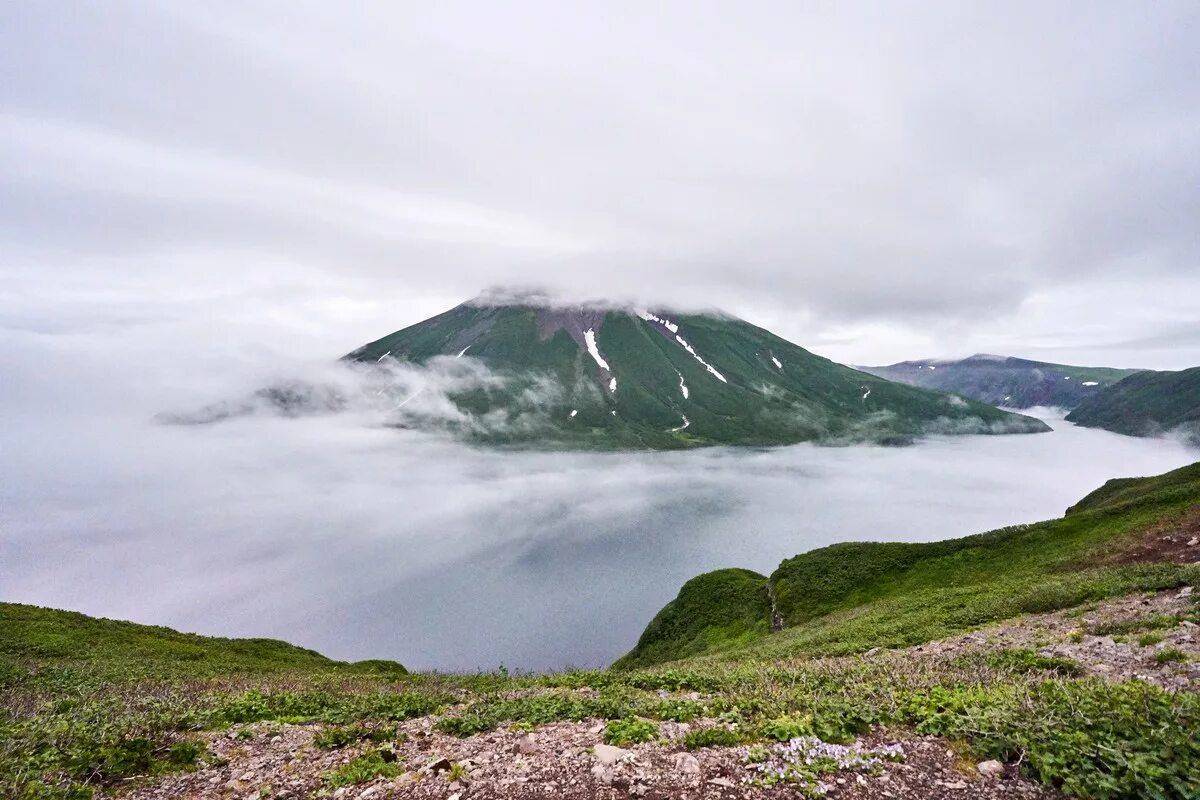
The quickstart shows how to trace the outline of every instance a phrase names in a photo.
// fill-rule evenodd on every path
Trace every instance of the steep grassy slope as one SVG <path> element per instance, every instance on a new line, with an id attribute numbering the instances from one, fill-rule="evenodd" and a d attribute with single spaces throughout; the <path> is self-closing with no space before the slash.
<path id="1" fill-rule="evenodd" d="M 1051 406 L 1070 409 L 1097 395 L 1106 388 L 1139 370 L 1074 366 L 1009 357 L 980 354 L 961 360 L 926 360 L 902 362 L 886 366 L 862 367 L 864 371 L 891 380 L 922 387 L 957 393 L 992 405 L 1013 408 L 1027 408 L 1035 406 Z"/>
<path id="2" fill-rule="evenodd" d="M 735 568 L 715 571 L 693 578 L 682 587 L 677 597 L 657 614 L 647 627 L 634 651 L 616 664 L 620 668 L 631 668 L 689 656 L 717 649 L 737 647 L 767 633 L 769 629 L 771 609 L 766 576 L 748 570 Z"/>
<path id="3" fill-rule="evenodd" d="M 1174 372 L 1142 372 L 1128 377 L 1078 406 L 1067 416 L 1067 420 L 1086 427 L 1098 427 L 1132 436 L 1149 436 L 1178 431 L 1200 445 L 1200 367 Z"/>
<path id="4" fill-rule="evenodd" d="M 668 448 L 724 444 L 765 446 L 816 440 L 830 442 L 871 441 L 902 442 L 927 433 L 1022 433 L 1048 430 L 1039 420 L 1003 412 L 981 403 L 890 382 L 829 361 L 741 320 L 715 315 L 662 315 L 616 309 L 466 304 L 370 343 L 349 354 L 346 358 L 367 364 L 393 359 L 437 366 L 440 358 L 477 358 L 503 381 L 453 395 L 452 400 L 471 417 L 463 431 L 477 440 L 496 443 L 531 443 L 589 447 Z"/>
<path id="5" fill-rule="evenodd" d="M 1114 481 L 1086 498 L 1063 518 L 950 540 L 930 543 L 842 543 L 785 559 L 770 577 L 785 631 L 768 636 L 767 617 L 747 621 L 744 607 L 723 615 L 715 602 L 702 617 L 705 628 L 682 631 L 653 623 L 620 665 L 642 665 L 693 656 L 698 642 L 710 642 L 707 652 L 736 659 L 789 656 L 840 655 L 878 647 L 901 647 L 948 635 L 989 621 L 1024 613 L 1061 608 L 1120 593 L 1178 585 L 1200 578 L 1197 565 L 1172 563 L 1114 563 L 1102 558 L 1151 528 L 1170 527 L 1200 505 L 1200 463 L 1156 477 Z M 689 605 L 702 606 L 703 598 L 689 597 Z"/>

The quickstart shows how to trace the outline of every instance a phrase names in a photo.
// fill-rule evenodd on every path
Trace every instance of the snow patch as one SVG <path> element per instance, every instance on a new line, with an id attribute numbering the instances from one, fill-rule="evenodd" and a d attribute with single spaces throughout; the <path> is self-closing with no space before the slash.
<path id="1" fill-rule="evenodd" d="M 932 370 L 936 370 L 937 367 L 933 365 L 928 365 L 928 368 Z"/>
<path id="2" fill-rule="evenodd" d="M 1064 376 L 1064 380 L 1070 380 L 1070 376 Z"/>
<path id="3" fill-rule="evenodd" d="M 382 361 L 382 360 L 390 355 L 392 351 L 389 350 L 377 359 L 377 363 Z"/>
<path id="4" fill-rule="evenodd" d="M 456 358 L 460 358 L 469 350 L 472 345 L 468 345 L 462 349 L 457 355 Z"/>
<path id="5" fill-rule="evenodd" d="M 1086 381 L 1081 383 L 1084 386 L 1095 386 L 1099 385 L 1099 382 L 1093 381 Z"/>
<path id="6" fill-rule="evenodd" d="M 690 422 L 686 416 L 687 415 L 683 415 L 682 420 L 683 424 L 678 427 L 670 429 L 670 432 L 678 432 L 684 430 L 690 426 Z"/>
<path id="7" fill-rule="evenodd" d="M 572 418 L 576 417 L 578 413 L 578 409 L 574 409 L 570 412 L 569 417 Z"/>
<path id="8" fill-rule="evenodd" d="M 610 379 L 609 385 L 609 389 L 610 393 L 615 393 L 617 386 L 617 380 L 615 376 Z"/>
<path id="9" fill-rule="evenodd" d="M 685 400 L 689 398 L 689 389 L 684 380 L 682 374 L 677 371 L 679 379 L 681 394 Z"/>
<path id="10" fill-rule="evenodd" d="M 611 371 L 609 365 L 601 355 L 596 342 L 596 337 L 594 329 L 589 328 L 585 333 L 585 341 L 589 353 L 600 367 L 607 371 Z"/>
<path id="11" fill-rule="evenodd" d="M 771 354 L 771 359 L 777 368 L 782 369 L 782 363 L 778 358 Z"/>
<path id="12" fill-rule="evenodd" d="M 675 338 L 678 343 L 712 374 L 718 379 L 724 383 L 728 383 L 727 379 L 717 370 L 703 359 L 686 340 L 676 334 Z"/>
<path id="13" fill-rule="evenodd" d="M 864 393 L 861 398 L 864 402 L 870 394 L 871 393 L 871 389 L 866 387 L 862 387 L 866 389 L 865 393 Z"/>
<path id="14" fill-rule="evenodd" d="M 660 324 L 673 334 L 678 332 L 679 326 L 668 319 L 660 318 L 653 314 L 645 310 L 639 310 L 637 313 L 640 318 L 646 321 L 658 322 Z"/>

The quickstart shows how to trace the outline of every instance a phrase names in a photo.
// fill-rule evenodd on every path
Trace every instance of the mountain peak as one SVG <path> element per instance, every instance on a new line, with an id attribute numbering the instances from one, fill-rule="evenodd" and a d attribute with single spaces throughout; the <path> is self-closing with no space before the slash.
<path id="1" fill-rule="evenodd" d="M 472 438 L 497 443 L 614 448 L 674 448 L 704 445 L 778 445 L 804 441 L 845 442 L 860 441 L 902 442 L 926 433 L 968 433 L 1033 432 L 1047 429 L 1038 421 L 958 398 L 885 381 L 825 359 L 743 320 L 717 313 L 680 313 L 628 303 L 570 301 L 539 288 L 495 288 L 453 309 L 358 348 L 347 359 L 368 364 L 406 362 L 437 371 L 464 357 L 486 369 L 489 381 L 459 390 L 448 399 L 457 408 L 460 429 Z"/>

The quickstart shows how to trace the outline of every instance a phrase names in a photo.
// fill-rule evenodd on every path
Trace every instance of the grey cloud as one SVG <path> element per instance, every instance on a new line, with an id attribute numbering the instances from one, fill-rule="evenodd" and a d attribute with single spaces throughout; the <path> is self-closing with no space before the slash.
<path id="1" fill-rule="evenodd" d="M 468 4 L 331 14 L 323 4 L 224 3 L 208 7 L 128 2 L 84 9 L 51 3 L 5 8 L 4 89 L 0 244 L 64 283 L 88 279 L 104 255 L 110 282 L 140 288 L 147 265 L 181 250 L 207 261 L 209 271 L 235 283 L 247 268 L 228 256 L 239 251 L 293 266 L 275 285 L 341 283 L 349 297 L 390 296 L 394 327 L 414 319 L 413 293 L 464 297 L 494 283 L 536 283 L 583 295 L 623 294 L 694 305 L 734 306 L 752 316 L 793 315 L 791 334 L 817 338 L 835 326 L 857 326 L 855 360 L 866 361 L 887 342 L 868 327 L 930 331 L 968 320 L 983 332 L 1021 325 L 1027 301 L 1039 291 L 1136 275 L 1196 278 L 1199 138 L 1196 37 L 1200 11 L 1185 1 L 1139 9 L 1105 3 L 1084 14 L 1032 4 L 812 9 L 773 3 L 730 12 L 717 6 L 669 4 L 655 17 L 635 5 L 588 9 L 533 2 L 500 8 Z M 1113 327 L 1134 326 L 1119 307 L 1107 310 Z M 52 307 L 33 304 L 21 315 L 50 315 Z"/>

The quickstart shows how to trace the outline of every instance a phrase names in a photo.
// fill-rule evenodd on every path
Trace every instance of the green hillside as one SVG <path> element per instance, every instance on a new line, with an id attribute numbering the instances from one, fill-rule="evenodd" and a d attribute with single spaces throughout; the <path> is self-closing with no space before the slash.
<path id="1" fill-rule="evenodd" d="M 703 642 L 708 653 L 730 658 L 784 657 L 849 654 L 875 647 L 905 647 L 1017 614 L 1067 607 L 1116 594 L 1176 585 L 1200 579 L 1200 567 L 1194 564 L 1156 563 L 1112 564 L 1101 558 L 1152 527 L 1164 526 L 1200 505 L 1200 463 L 1161 476 L 1111 481 L 1076 505 L 1063 518 L 932 543 L 842 543 L 804 553 L 783 561 L 769 578 L 785 630 L 769 635 L 769 612 L 748 616 L 746 607 L 714 601 L 697 619 L 704 624 L 687 628 L 662 624 L 685 594 L 662 610 L 619 666 L 645 665 L 694 656 Z M 702 608 L 704 598 L 687 591 L 686 604 Z"/>
<path id="2" fill-rule="evenodd" d="M 963 398 L 898 384 L 834 363 L 741 320 L 719 315 L 674 315 L 603 308 L 468 304 L 366 344 L 345 358 L 366 364 L 406 361 L 446 369 L 459 357 L 476 359 L 501 380 L 454 393 L 451 400 L 469 417 L 458 431 L 481 442 L 607 448 L 679 448 L 708 445 L 779 445 L 805 441 L 901 443 L 929 433 L 1023 433 L 1049 430 L 1041 421 L 1012 414 Z"/>
<path id="3" fill-rule="evenodd" d="M 922 387 L 957 393 L 991 405 L 1015 408 L 1046 406 L 1070 409 L 1100 394 L 1104 389 L 1140 370 L 1066 365 L 1012 357 L 979 354 L 960 360 L 923 360 L 902 362 L 886 366 L 861 367 L 864 371 L 891 380 Z"/>
<path id="4" fill-rule="evenodd" d="M 404 668 L 395 662 L 373 661 L 350 664 L 333 661 L 313 651 L 273 639 L 231 639 L 183 633 L 168 628 L 90 617 L 81 613 L 0 602 L 0 685 L 47 679 L 53 675 L 85 671 L 97 678 L 140 678 L 155 679 L 245 676 L 289 672 L 327 673 L 333 675 L 369 674 L 404 674 Z"/>
<path id="5" fill-rule="evenodd" d="M 715 571 L 693 578 L 682 587 L 677 597 L 657 614 L 647 627 L 634 651 L 616 664 L 620 668 L 628 668 L 681 658 L 723 648 L 733 648 L 766 634 L 770 630 L 771 607 L 766 577 L 749 570 L 735 568 Z"/>
<path id="6" fill-rule="evenodd" d="M 1119 433 L 1136 436 L 1150 436 L 1177 431 L 1200 445 L 1200 367 L 1174 372 L 1143 372 L 1130 376 L 1076 407 L 1065 419 L 1082 426 L 1102 428 Z"/>

